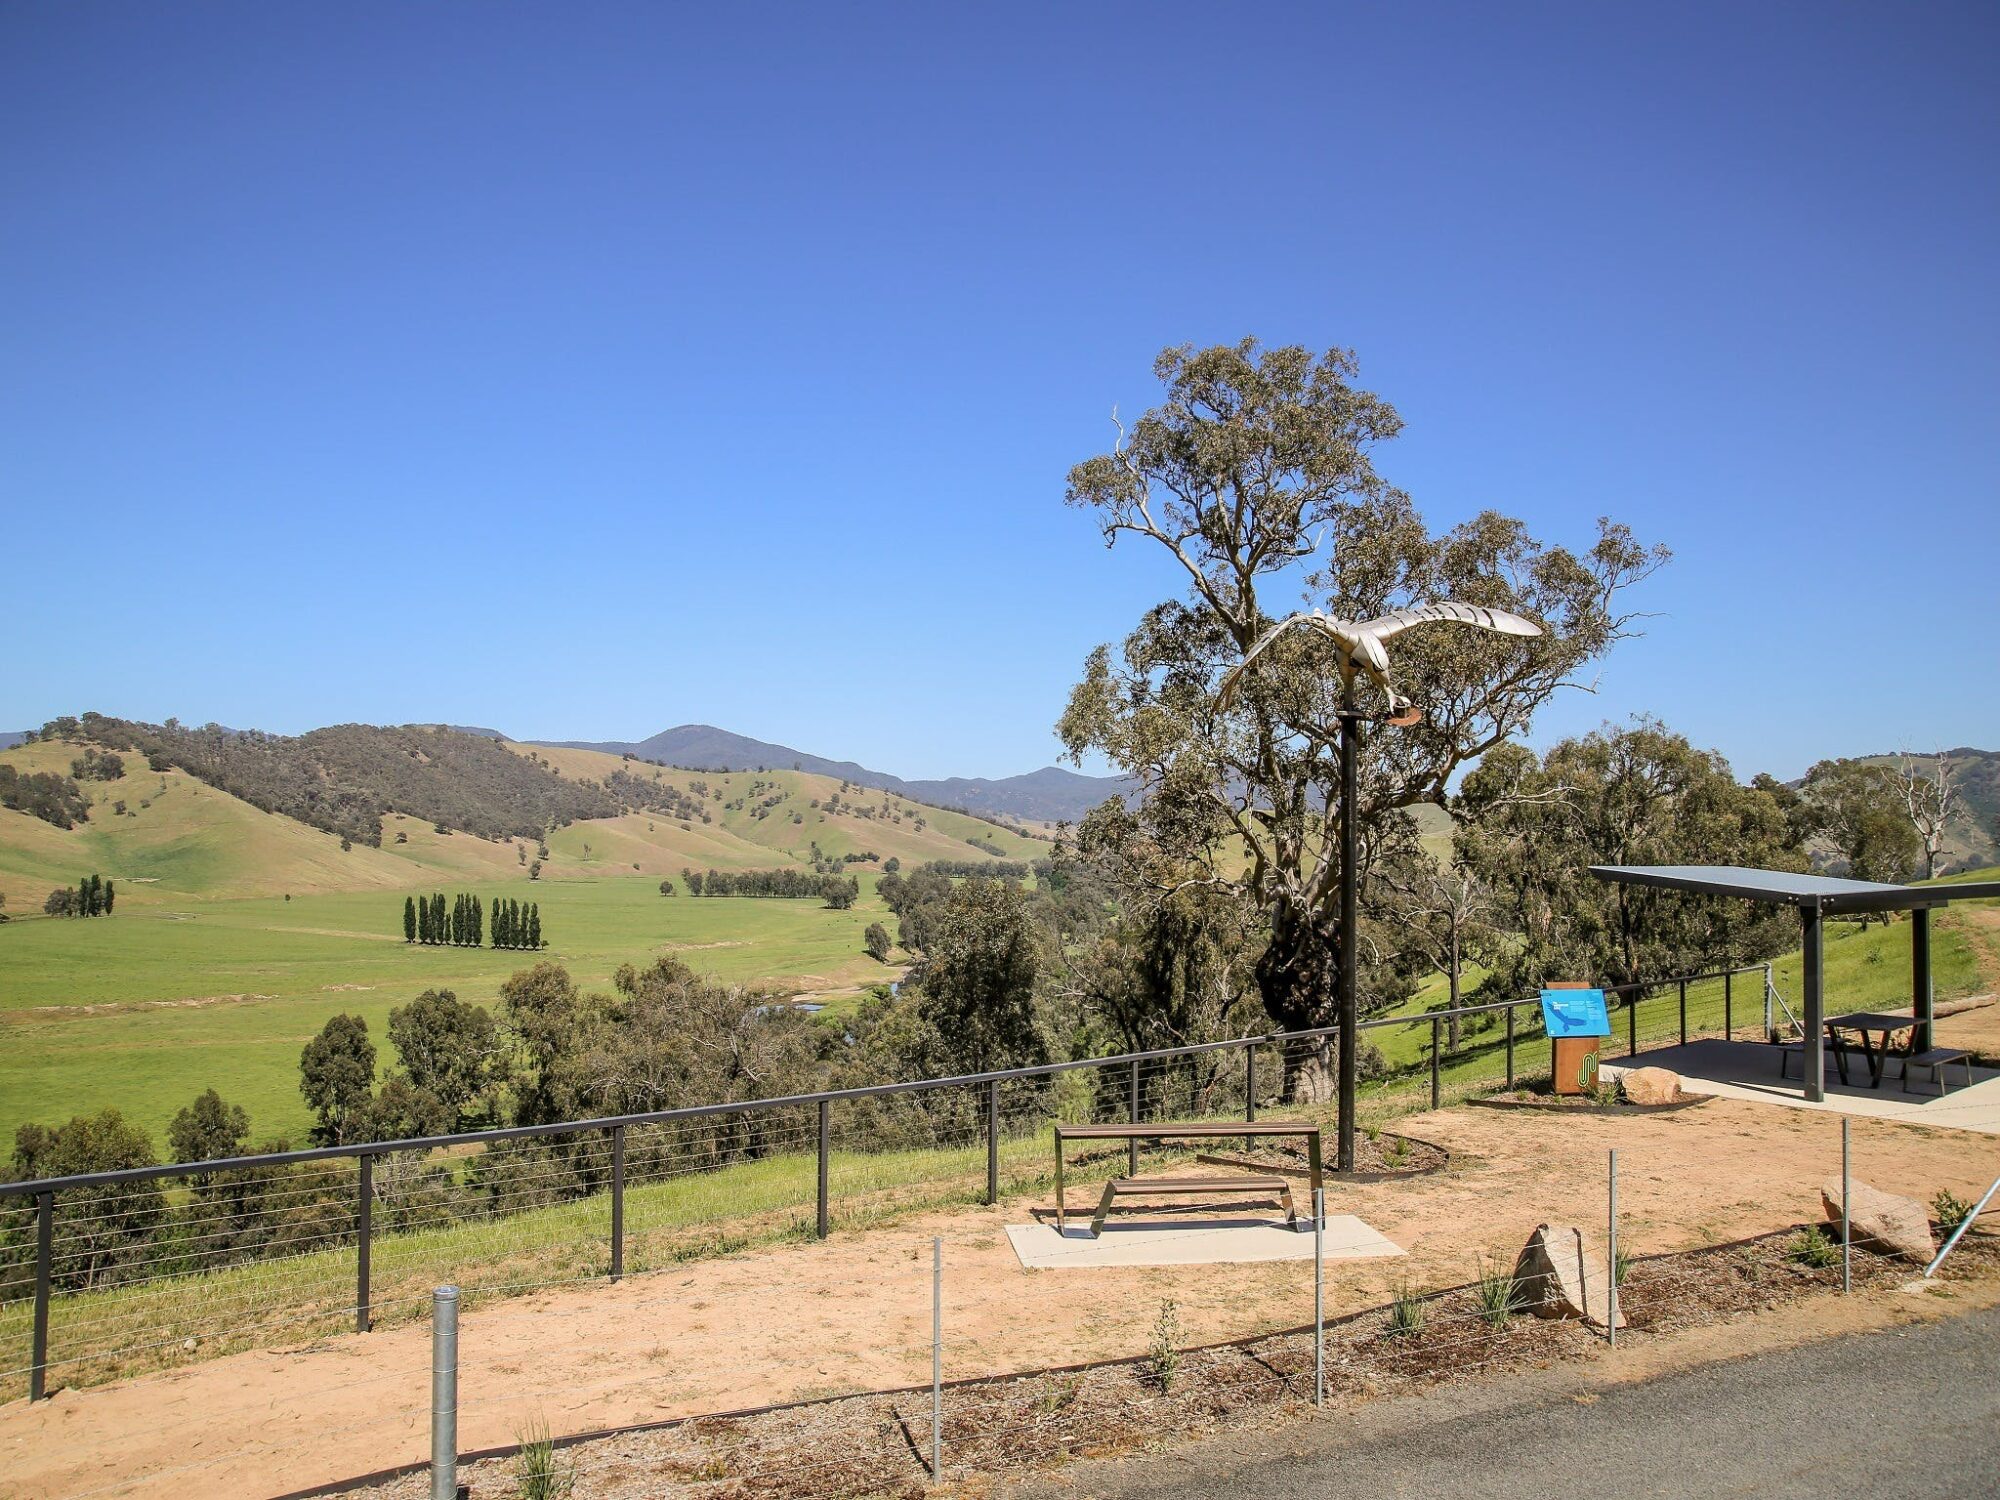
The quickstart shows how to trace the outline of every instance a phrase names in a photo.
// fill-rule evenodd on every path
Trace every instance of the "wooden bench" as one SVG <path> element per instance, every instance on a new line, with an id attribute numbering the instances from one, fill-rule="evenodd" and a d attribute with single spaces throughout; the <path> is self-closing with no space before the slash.
<path id="1" fill-rule="evenodd" d="M 1288 1224 L 1296 1228 L 1298 1217 L 1290 1182 L 1287 1178 L 1267 1176 L 1233 1176 L 1227 1177 L 1155 1178 L 1115 1178 L 1106 1183 L 1101 1199 L 1089 1228 L 1094 1238 L 1102 1233 L 1104 1222 L 1116 1199 L 1126 1196 L 1193 1196 L 1246 1195 L 1273 1200 L 1286 1211 Z"/>
<path id="2" fill-rule="evenodd" d="M 1902 1055 L 1902 1089 L 1909 1093 L 1910 1071 L 1913 1066 L 1928 1069 L 1941 1097 L 1947 1092 L 1945 1070 L 1954 1061 L 1965 1068 L 1965 1086 L 1972 1084 L 1970 1055 L 1966 1050 L 1944 1047 L 1934 1047 L 1925 1051 Z"/>
<path id="3" fill-rule="evenodd" d="M 1056 1211 L 1058 1233 L 1066 1227 L 1065 1147 L 1074 1142 L 1124 1142 L 1131 1151 L 1128 1176 L 1111 1183 L 1093 1223 L 1101 1227 L 1103 1216 L 1120 1192 L 1137 1193 L 1150 1189 L 1174 1192 L 1194 1191 L 1178 1185 L 1198 1183 L 1203 1192 L 1256 1191 L 1261 1195 L 1273 1195 L 1284 1188 L 1283 1202 L 1296 1228 L 1297 1218 L 1289 1193 L 1289 1182 L 1268 1176 L 1184 1179 L 1142 1179 L 1137 1176 L 1138 1144 L 1143 1141 L 1162 1142 L 1181 1140 L 1212 1141 L 1219 1139 L 1297 1139 L 1305 1146 L 1312 1202 L 1317 1204 L 1322 1182 L 1321 1130 L 1315 1122 L 1267 1121 L 1137 1124 L 1133 1123 L 1076 1125 L 1059 1123 L 1054 1126 Z M 1163 1182 L 1177 1185 L 1162 1189 Z"/>

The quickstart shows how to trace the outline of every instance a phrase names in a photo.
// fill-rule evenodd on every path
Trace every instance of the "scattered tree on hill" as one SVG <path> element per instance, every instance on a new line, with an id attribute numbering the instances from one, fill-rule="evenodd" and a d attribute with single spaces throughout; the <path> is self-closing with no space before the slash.
<path id="1" fill-rule="evenodd" d="M 73 759 L 71 763 L 71 776 L 78 781 L 89 779 L 112 781 L 121 778 L 124 772 L 123 758 L 114 753 L 102 752 L 92 747 L 87 748 L 83 756 Z"/>
<path id="2" fill-rule="evenodd" d="M 891 940 L 885 927 L 879 922 L 869 923 L 864 934 L 864 943 L 867 952 L 879 962 L 888 962 L 892 948 Z"/>
<path id="3" fill-rule="evenodd" d="M 89 818 L 89 800 L 70 778 L 51 773 L 20 773 L 11 765 L 0 764 L 0 806 L 25 812 L 62 829 L 70 829 Z"/>
<path id="4" fill-rule="evenodd" d="M 676 889 L 674 883 L 671 879 L 662 879 L 659 884 L 659 892 L 664 897 L 670 897 L 675 895 Z"/>
<path id="5" fill-rule="evenodd" d="M 1437 971 L 1447 976 L 1446 1010 L 1456 1012 L 1462 1005 L 1462 975 L 1467 962 L 1484 964 L 1495 955 L 1504 935 L 1495 923 L 1492 897 L 1478 878 L 1456 855 L 1442 862 L 1414 843 L 1397 854 L 1379 859 L 1371 878 L 1370 905 L 1382 919 L 1376 928 L 1396 945 L 1413 979 Z M 1454 1013 L 1446 1023 L 1446 1046 L 1455 1053 L 1462 1040 L 1462 1019 Z"/>
<path id="6" fill-rule="evenodd" d="M 1117 652 L 1102 646 L 1091 656 L 1058 727 L 1072 759 L 1099 752 L 1146 789 L 1132 813 L 1173 869 L 1193 868 L 1207 887 L 1242 903 L 1269 925 L 1255 970 L 1265 1010 L 1285 1028 L 1317 1027 L 1331 1018 L 1342 944 L 1336 895 L 1341 877 L 1338 819 L 1324 815 L 1338 800 L 1338 675 L 1326 643 L 1313 632 L 1290 632 L 1260 654 L 1230 704 L 1220 702 L 1219 682 L 1299 600 L 1291 591 L 1305 567 L 1306 601 L 1343 618 L 1363 620 L 1442 598 L 1510 610 L 1538 621 L 1547 633 L 1528 640 L 1441 626 L 1397 639 L 1396 683 L 1424 712 L 1418 726 L 1366 736 L 1355 819 L 1365 851 L 1391 815 L 1442 798 L 1456 773 L 1530 724 L 1535 710 L 1633 628 L 1618 604 L 1625 589 L 1664 560 L 1608 521 L 1583 555 L 1536 541 L 1521 522 L 1490 512 L 1434 534 L 1407 497 L 1375 473 L 1369 451 L 1402 426 L 1391 405 L 1352 384 L 1357 364 L 1347 351 L 1264 350 L 1248 339 L 1231 347 L 1167 349 L 1154 364 L 1167 399 L 1068 476 L 1068 503 L 1095 512 L 1106 541 L 1143 537 L 1181 569 L 1188 592 L 1149 608 Z"/>
<path id="7" fill-rule="evenodd" d="M 325 1144 L 339 1145 L 349 1143 L 360 1111 L 368 1104 L 373 1086 L 376 1052 L 363 1018 L 341 1013 L 329 1019 L 318 1036 L 307 1044 L 301 1055 L 301 1093 L 320 1120 L 316 1135 Z"/>
<path id="8" fill-rule="evenodd" d="M 1906 753 L 1900 759 L 1896 774 L 1905 799 L 1906 809 L 1921 846 L 1923 879 L 1930 880 L 1937 875 L 1949 823 L 1957 809 L 1959 799 L 1952 761 L 1941 751 L 1927 765 Z"/>
<path id="9" fill-rule="evenodd" d="M 892 856 L 884 864 L 883 869 L 885 874 L 894 874 L 900 871 L 901 867 L 900 857 Z"/>
<path id="10" fill-rule="evenodd" d="M 406 897 L 403 922 L 406 943 L 414 943 L 417 937 L 418 927 L 418 918 L 415 897 Z"/>
<path id="11" fill-rule="evenodd" d="M 54 916 L 92 917 L 111 914 L 115 903 L 115 883 L 96 874 L 84 878 L 76 888 L 56 888 L 45 900 L 43 909 L 46 914 Z"/>
<path id="12" fill-rule="evenodd" d="M 242 1153 L 249 1134 L 248 1116 L 243 1108 L 226 1104 L 212 1087 L 176 1113 L 169 1127 L 168 1138 L 175 1162 L 202 1162 L 232 1157 Z M 193 1174 L 189 1180 L 196 1188 L 208 1186 L 212 1173 Z"/>

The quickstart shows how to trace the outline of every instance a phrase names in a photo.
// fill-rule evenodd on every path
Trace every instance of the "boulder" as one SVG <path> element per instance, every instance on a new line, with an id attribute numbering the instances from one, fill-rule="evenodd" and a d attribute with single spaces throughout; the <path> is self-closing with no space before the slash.
<path id="1" fill-rule="evenodd" d="M 1532 1233 L 1514 1268 L 1516 1299 L 1519 1306 L 1542 1317 L 1579 1317 L 1596 1327 L 1606 1325 L 1610 1279 L 1603 1255 L 1595 1247 L 1591 1235 L 1579 1227 L 1542 1224 Z M 1622 1308 L 1617 1315 L 1617 1327 L 1627 1326 Z"/>
<path id="2" fill-rule="evenodd" d="M 1641 1067 L 1623 1071 L 1620 1075 L 1620 1084 L 1626 1101 L 1635 1105 L 1652 1106 L 1679 1102 L 1683 1098 L 1680 1076 L 1671 1070 L 1657 1067 Z"/>
<path id="3" fill-rule="evenodd" d="M 1925 1265 L 1936 1255 L 1927 1208 L 1917 1200 L 1887 1193 L 1856 1180 L 1851 1183 L 1852 1197 L 1850 1213 L 1853 1241 Z M 1841 1217 L 1841 1183 L 1837 1177 L 1825 1181 L 1820 1192 L 1826 1217 L 1837 1232 Z"/>

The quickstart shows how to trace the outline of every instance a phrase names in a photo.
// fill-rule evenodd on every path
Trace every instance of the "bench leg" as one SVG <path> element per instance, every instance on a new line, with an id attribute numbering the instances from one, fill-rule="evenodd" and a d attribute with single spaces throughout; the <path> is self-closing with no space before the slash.
<path id="1" fill-rule="evenodd" d="M 1116 1193 L 1115 1183 L 1107 1183 L 1099 1205 L 1092 1219 L 1090 1227 L 1092 1237 L 1095 1238 L 1101 1235 L 1105 1220 Z"/>
<path id="2" fill-rule="evenodd" d="M 1298 1224 L 1298 1216 L 1292 1187 L 1287 1183 L 1280 1191 L 1281 1205 L 1287 1214 L 1288 1227 L 1296 1229 Z"/>

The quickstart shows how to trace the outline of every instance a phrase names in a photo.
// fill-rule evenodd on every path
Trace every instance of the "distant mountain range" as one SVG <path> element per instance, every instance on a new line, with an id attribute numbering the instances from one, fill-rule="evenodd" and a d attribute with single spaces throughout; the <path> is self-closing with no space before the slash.
<path id="1" fill-rule="evenodd" d="M 689 724 L 667 729 L 644 740 L 627 742 L 537 741 L 527 743 L 631 755 L 673 766 L 719 770 L 794 769 L 841 778 L 865 786 L 892 791 L 923 802 L 1034 821 L 1076 820 L 1110 797 L 1132 793 L 1138 785 L 1129 778 L 1089 776 L 1052 766 L 1013 777 L 908 780 L 849 761 L 835 760 L 706 725 Z M 496 731 L 467 727 L 462 732 L 499 737 Z"/>

